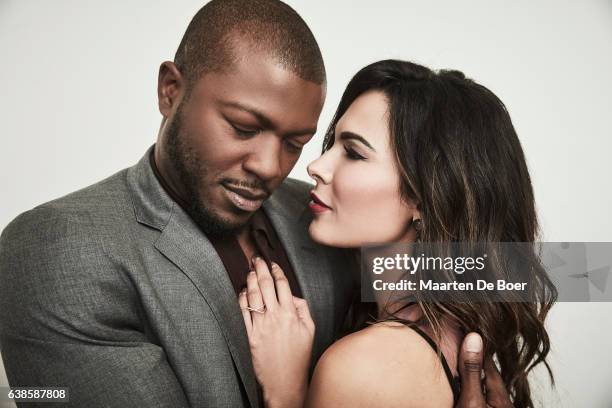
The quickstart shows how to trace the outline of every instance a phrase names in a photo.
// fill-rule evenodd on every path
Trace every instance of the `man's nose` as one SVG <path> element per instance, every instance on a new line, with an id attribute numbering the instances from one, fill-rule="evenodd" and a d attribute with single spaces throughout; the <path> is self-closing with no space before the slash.
<path id="1" fill-rule="evenodd" d="M 254 141 L 250 147 L 251 150 L 243 164 L 245 170 L 255 175 L 263 181 L 267 181 L 282 176 L 281 164 L 282 142 L 280 138 L 272 134 L 260 135 L 259 140 Z"/>

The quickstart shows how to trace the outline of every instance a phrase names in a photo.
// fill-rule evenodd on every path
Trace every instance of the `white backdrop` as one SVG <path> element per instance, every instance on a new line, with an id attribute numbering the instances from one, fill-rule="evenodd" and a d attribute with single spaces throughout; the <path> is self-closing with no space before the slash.
<path id="1" fill-rule="evenodd" d="M 288 1 L 303 16 L 319 41 L 328 69 L 328 96 L 319 128 L 326 128 L 349 77 L 366 64 L 382 58 L 408 59 L 436 68 L 456 68 L 490 88 L 506 103 L 524 147 L 533 179 L 545 241 L 612 241 L 612 205 L 610 152 L 612 145 L 612 2 L 608 0 L 474 1 L 380 1 L 295 1 Z M 1 185 L 0 230 L 22 211 L 92 183 L 136 162 L 155 139 L 160 120 L 156 105 L 156 78 L 160 61 L 171 59 L 187 24 L 202 2 L 193 0 L 178 2 L 134 0 L 130 2 L 15 0 L 0 0 L 0 116 L 0 181 Z M 556 390 L 543 386 L 536 391 L 545 406 L 582 407 L 609 407 L 612 403 L 612 367 L 609 346 L 612 342 L 612 304 L 557 304 L 548 323 L 553 343 L 551 360 L 557 380 Z M 291 176 L 308 180 L 304 166 L 320 153 L 322 130 L 305 150 Z M 0 384 L 6 384 L 0 369 Z"/>

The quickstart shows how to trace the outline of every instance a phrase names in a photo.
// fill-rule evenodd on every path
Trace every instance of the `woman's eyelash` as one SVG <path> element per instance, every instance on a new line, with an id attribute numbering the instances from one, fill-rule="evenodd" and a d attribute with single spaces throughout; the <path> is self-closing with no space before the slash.
<path id="1" fill-rule="evenodd" d="M 348 158 L 352 160 L 365 160 L 365 158 L 354 150 L 346 146 L 344 146 L 344 149 Z"/>

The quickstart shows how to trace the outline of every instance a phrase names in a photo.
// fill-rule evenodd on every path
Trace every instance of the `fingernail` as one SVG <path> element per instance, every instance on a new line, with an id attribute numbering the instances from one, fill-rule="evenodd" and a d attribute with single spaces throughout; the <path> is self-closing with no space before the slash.
<path id="1" fill-rule="evenodd" d="M 258 261 L 260 258 L 259 256 L 253 256 L 252 258 L 252 262 L 254 263 Z"/>
<path id="2" fill-rule="evenodd" d="M 482 341 L 481 337 L 477 334 L 473 333 L 467 334 L 466 345 L 465 347 L 468 352 L 472 352 L 476 353 L 481 352 L 482 348 Z"/>
<path id="3" fill-rule="evenodd" d="M 255 271 L 251 270 L 250 272 L 249 270 L 249 275 L 255 275 Z"/>
<path id="4" fill-rule="evenodd" d="M 272 268 L 276 268 L 280 267 L 274 262 L 271 262 L 271 266 Z"/>

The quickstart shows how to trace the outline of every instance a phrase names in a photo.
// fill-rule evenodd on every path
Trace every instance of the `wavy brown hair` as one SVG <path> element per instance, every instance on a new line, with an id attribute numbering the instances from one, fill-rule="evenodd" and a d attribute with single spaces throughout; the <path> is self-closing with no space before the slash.
<path id="1" fill-rule="evenodd" d="M 323 152 L 333 145 L 336 124 L 356 98 L 368 91 L 376 90 L 385 93 L 389 106 L 389 126 L 396 157 L 396 165 L 401 176 L 400 192 L 402 199 L 416 203 L 422 218 L 421 241 L 430 243 L 475 242 L 534 242 L 538 236 L 538 225 L 532 186 L 523 151 L 507 110 L 501 100 L 485 87 L 467 78 L 459 71 L 444 70 L 435 72 L 424 66 L 400 60 L 384 60 L 372 64 L 359 71 L 348 84 L 325 138 Z M 496 355 L 501 375 L 516 407 L 534 407 L 527 375 L 537 364 L 544 363 L 554 384 L 553 375 L 546 361 L 551 346 L 544 321 L 558 294 L 547 275 L 535 250 L 520 259 L 522 275 L 530 284 L 530 301 L 517 301 L 510 297 L 488 302 L 479 302 L 459 296 L 446 302 L 427 298 L 417 292 L 415 298 L 423 313 L 423 320 L 432 330 L 438 342 L 443 321 L 451 321 L 466 332 L 475 331 L 483 337 L 486 356 Z M 362 328 L 375 311 L 375 305 L 362 304 L 356 301 L 350 320 L 353 331 Z M 488 273 L 498 278 L 510 275 L 503 251 L 498 253 Z"/>

